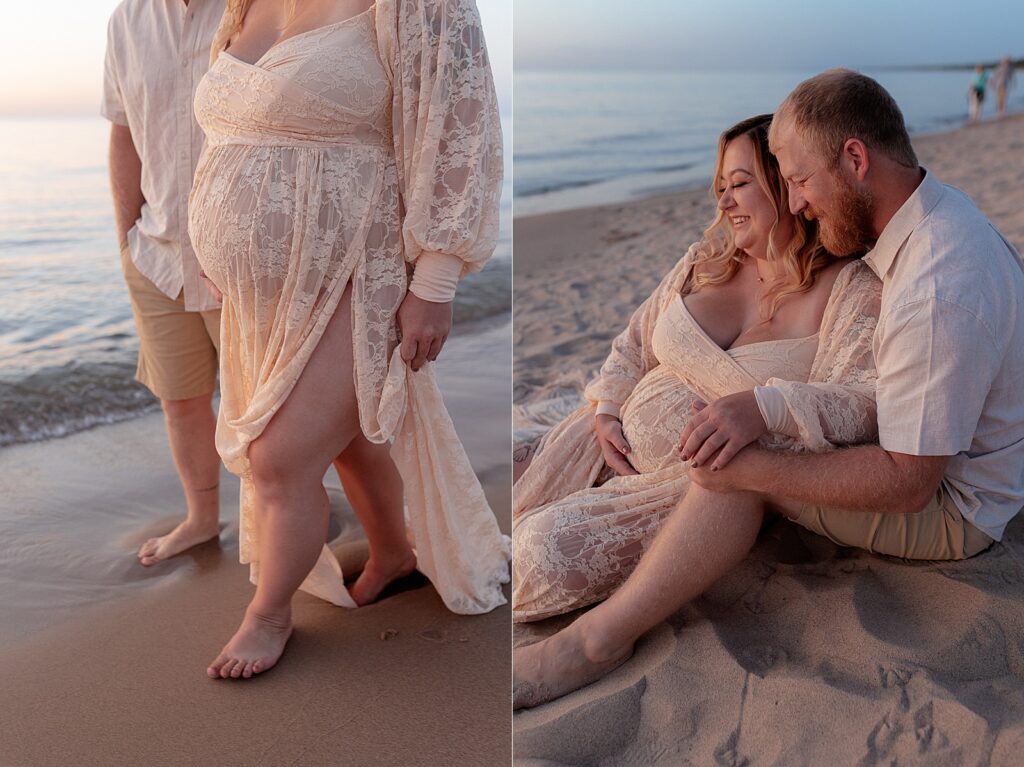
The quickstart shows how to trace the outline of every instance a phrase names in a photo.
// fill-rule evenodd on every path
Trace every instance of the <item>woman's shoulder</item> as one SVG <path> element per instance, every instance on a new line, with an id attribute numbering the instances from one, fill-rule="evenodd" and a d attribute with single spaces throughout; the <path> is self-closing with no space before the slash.
<path id="1" fill-rule="evenodd" d="M 876 306 L 880 303 L 882 283 L 869 266 L 859 257 L 840 259 L 826 267 L 822 274 L 829 280 L 828 294 L 828 304 L 837 306 L 848 303 L 870 306 Z"/>

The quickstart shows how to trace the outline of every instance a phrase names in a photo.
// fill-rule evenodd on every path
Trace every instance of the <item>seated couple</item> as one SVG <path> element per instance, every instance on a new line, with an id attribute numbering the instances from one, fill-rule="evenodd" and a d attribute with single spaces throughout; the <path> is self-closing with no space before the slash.
<path id="1" fill-rule="evenodd" d="M 714 179 L 717 218 L 631 318 L 586 394 L 588 403 L 545 435 L 514 489 L 514 620 L 538 620 L 601 602 L 565 629 L 514 654 L 515 706 L 534 706 L 591 683 L 628 659 L 637 639 L 736 567 L 750 552 L 767 513 L 777 513 L 841 545 L 909 559 L 954 560 L 974 556 L 998 540 L 1024 500 L 1024 276 L 1019 255 L 969 199 L 919 166 L 897 104 L 877 82 L 848 70 L 830 70 L 799 85 L 772 116 L 749 118 L 721 135 Z"/>

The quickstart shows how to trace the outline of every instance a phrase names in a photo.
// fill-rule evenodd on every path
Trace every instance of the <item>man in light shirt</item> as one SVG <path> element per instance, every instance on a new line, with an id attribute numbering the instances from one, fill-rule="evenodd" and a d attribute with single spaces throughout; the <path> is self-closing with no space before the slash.
<path id="1" fill-rule="evenodd" d="M 766 511 L 776 509 L 803 526 L 839 544 L 911 559 L 957 560 L 975 556 L 996 542 L 1024 504 L 1024 269 L 1017 252 L 963 193 L 944 185 L 918 165 L 900 110 L 887 92 L 872 79 L 848 70 L 831 70 L 800 84 L 775 113 L 769 139 L 788 187 L 790 211 L 818 221 L 821 241 L 834 255 L 868 252 L 863 259 L 882 281 L 881 309 L 873 340 L 879 445 L 857 445 L 813 455 L 774 451 L 750 444 L 769 431 L 786 431 L 786 417 L 769 386 L 724 397 L 698 410 L 681 437 L 681 456 L 691 462 L 691 486 L 627 581 L 614 595 L 550 638 L 515 652 L 513 704 L 530 707 L 595 681 L 628 658 L 637 639 L 740 564 L 754 545 Z"/>
<path id="2" fill-rule="evenodd" d="M 187 202 L 204 138 L 192 112 L 195 89 L 207 69 L 212 41 L 224 10 L 224 0 L 124 0 L 114 11 L 109 23 L 101 113 L 112 122 L 109 152 L 110 173 L 121 258 L 140 341 L 137 379 L 161 399 L 171 450 L 185 494 L 188 515 L 172 532 L 145 542 L 137 554 L 142 565 L 154 564 L 219 535 L 219 488 L 220 460 L 215 448 L 215 420 L 211 402 L 216 383 L 220 312 L 218 300 L 204 279 L 189 240 Z"/>
<path id="3" fill-rule="evenodd" d="M 882 281 L 881 311 L 874 338 L 879 445 L 854 447 L 818 455 L 781 455 L 747 448 L 723 468 L 704 454 L 688 456 L 700 465 L 691 477 L 710 491 L 752 491 L 781 507 L 794 521 L 841 544 L 913 559 L 945 560 L 971 557 L 1001 538 L 1007 524 L 1024 506 L 1024 323 L 1024 276 L 1019 255 L 965 194 L 942 183 L 918 165 L 898 107 L 887 92 L 872 79 L 848 70 L 830 70 L 801 84 L 777 110 L 769 139 L 789 188 L 791 211 L 817 220 L 823 245 L 838 256 L 867 251 L 864 260 Z M 748 402 L 771 392 L 747 393 L 746 421 L 766 431 L 772 416 Z M 720 418 L 728 403 L 718 402 L 701 412 L 695 421 Z M 743 416 L 724 429 L 745 429 Z"/>

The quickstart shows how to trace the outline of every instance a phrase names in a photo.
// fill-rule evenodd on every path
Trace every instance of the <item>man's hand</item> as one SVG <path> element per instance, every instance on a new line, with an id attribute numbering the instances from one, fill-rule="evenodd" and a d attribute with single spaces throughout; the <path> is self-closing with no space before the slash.
<path id="1" fill-rule="evenodd" d="M 767 433 L 767 427 L 758 407 L 754 391 L 750 390 L 726 396 L 709 405 L 699 401 L 693 404 L 694 414 L 681 434 L 678 450 L 684 460 L 690 460 L 692 468 L 706 467 L 713 471 L 718 471 L 724 468 L 740 450 Z"/>
<path id="2" fill-rule="evenodd" d="M 427 301 L 416 296 L 410 291 L 406 295 L 397 313 L 397 319 L 400 332 L 400 353 L 403 360 L 408 363 L 413 371 L 419 370 L 425 362 L 436 360 L 450 332 L 452 324 L 452 302 L 438 303 Z"/>
<path id="3" fill-rule="evenodd" d="M 610 466 L 620 475 L 634 475 L 639 474 L 625 457 L 630 453 L 631 449 L 623 434 L 621 421 L 613 416 L 606 414 L 595 415 L 595 430 L 604 460 Z"/>
<path id="4" fill-rule="evenodd" d="M 223 304 L 223 295 L 219 288 L 215 285 L 203 271 L 200 271 L 200 277 L 203 281 L 208 291 L 220 306 Z"/>

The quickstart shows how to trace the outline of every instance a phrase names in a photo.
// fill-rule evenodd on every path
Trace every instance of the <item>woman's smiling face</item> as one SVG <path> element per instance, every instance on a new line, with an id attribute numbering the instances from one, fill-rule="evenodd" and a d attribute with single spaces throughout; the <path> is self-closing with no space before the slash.
<path id="1" fill-rule="evenodd" d="M 717 180 L 719 194 L 718 207 L 730 221 L 736 247 L 754 258 L 766 258 L 771 232 L 776 223 L 777 215 L 770 199 L 761 187 L 755 175 L 756 157 L 753 143 L 749 136 L 743 135 L 733 140 L 726 146 L 723 156 L 721 175 Z"/>

